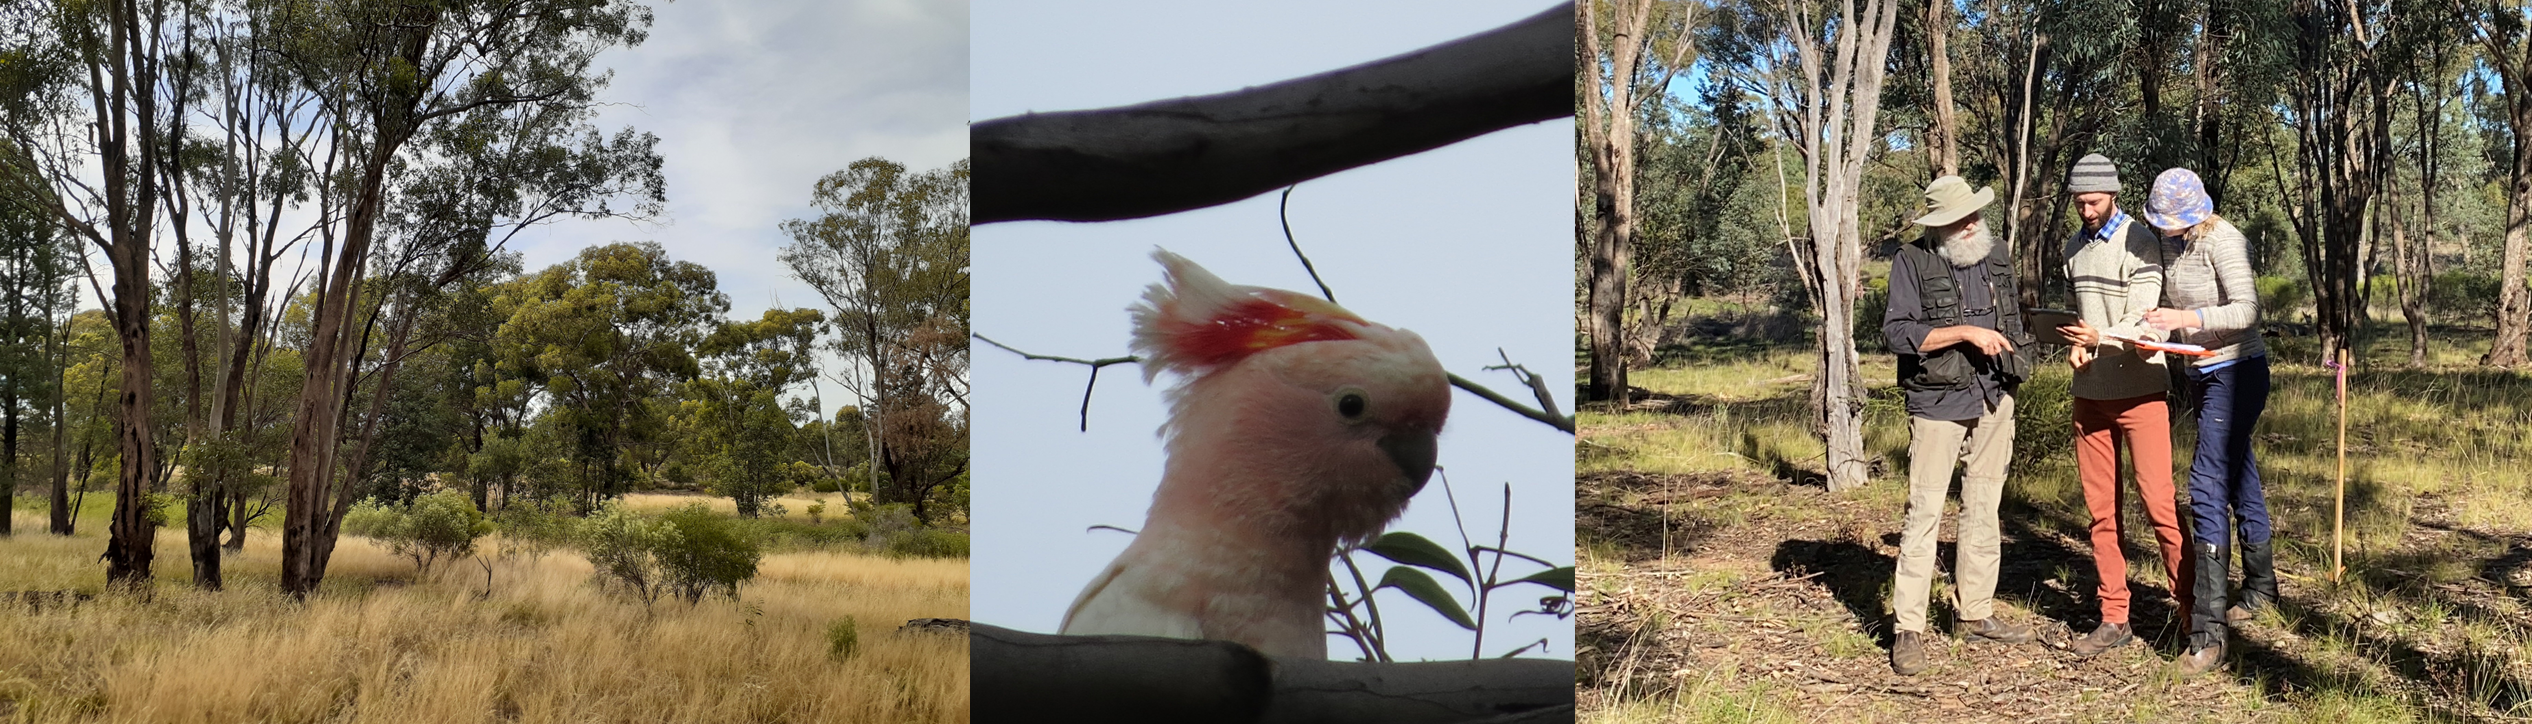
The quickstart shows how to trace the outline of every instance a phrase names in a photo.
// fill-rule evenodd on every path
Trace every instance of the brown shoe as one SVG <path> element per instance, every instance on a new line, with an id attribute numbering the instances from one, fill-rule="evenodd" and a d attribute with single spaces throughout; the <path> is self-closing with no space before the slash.
<path id="1" fill-rule="evenodd" d="M 1991 616 L 1981 620 L 1956 622 L 1955 631 L 1971 638 L 2009 644 L 2020 644 L 2032 640 L 2032 630 L 2028 627 L 2014 625 L 2002 622 Z"/>
<path id="2" fill-rule="evenodd" d="M 2184 677 L 2195 677 L 2223 667 L 2225 663 L 2226 645 L 2220 642 L 2201 648 L 2193 648 L 2175 660 L 2179 673 Z"/>
<path id="3" fill-rule="evenodd" d="M 1894 672 L 1902 676 L 1914 676 L 1924 671 L 1927 667 L 1923 646 L 1924 635 L 1920 632 L 1906 631 L 1897 631 L 1891 651 L 1891 663 Z"/>
<path id="4" fill-rule="evenodd" d="M 2070 651 L 2080 657 L 2091 657 L 2117 647 L 2125 646 L 2134 640 L 2131 625 L 2103 623 L 2088 635 L 2073 640 L 2069 647 Z"/>

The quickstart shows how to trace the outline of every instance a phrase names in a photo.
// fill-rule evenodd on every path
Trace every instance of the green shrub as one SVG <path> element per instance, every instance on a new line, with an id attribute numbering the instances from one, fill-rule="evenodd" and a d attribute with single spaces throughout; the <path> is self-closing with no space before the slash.
<path id="1" fill-rule="evenodd" d="M 902 532 L 889 537 L 884 550 L 890 555 L 899 557 L 964 558 L 969 557 L 969 535 L 962 532 L 938 528 L 923 528 L 915 530 Z"/>
<path id="2" fill-rule="evenodd" d="M 426 574 L 440 559 L 459 560 L 473 555 L 476 540 L 492 530 L 492 526 L 464 492 L 453 490 L 444 490 L 416 498 L 411 504 L 402 506 L 387 505 L 373 499 L 354 506 L 346 515 L 342 528 L 347 532 L 372 538 L 387 546 L 392 553 L 413 559 L 419 573 Z"/>
<path id="3" fill-rule="evenodd" d="M 570 545 L 572 538 L 572 520 L 563 514 L 558 504 L 535 500 L 512 502 L 492 516 L 494 527 L 502 536 L 502 554 L 531 560 L 538 559 L 555 548 Z"/>
<path id="4" fill-rule="evenodd" d="M 601 588 L 618 590 L 648 604 L 664 592 L 663 581 L 667 577 L 655 552 L 677 534 L 675 530 L 659 521 L 626 510 L 619 503 L 610 501 L 581 521 L 576 538 L 594 568 L 594 577 Z"/>
<path id="5" fill-rule="evenodd" d="M 823 493 L 835 493 L 840 491 L 837 479 L 823 477 L 814 481 L 811 485 L 811 489 L 816 492 Z"/>
<path id="6" fill-rule="evenodd" d="M 854 619 L 847 617 L 832 623 L 826 632 L 830 648 L 830 658 L 838 662 L 847 661 L 858 652 L 858 637 Z"/>
<path id="7" fill-rule="evenodd" d="M 672 529 L 676 535 L 666 537 L 657 555 L 667 576 L 664 581 L 669 591 L 693 605 L 710 592 L 723 592 L 736 599 L 739 583 L 755 576 L 762 553 L 758 545 L 732 520 L 714 513 L 699 502 L 664 512 L 658 520 Z"/>
<path id="8" fill-rule="evenodd" d="M 754 576 L 763 553 L 746 525 L 714 513 L 703 504 L 689 504 L 654 517 L 631 513 L 612 501 L 582 523 L 579 538 L 602 587 L 620 590 L 648 604 L 670 594 L 694 604 L 713 591 L 736 597 L 738 584 Z"/>
<path id="9" fill-rule="evenodd" d="M 2263 318 L 2270 320 L 2285 320 L 2298 313 L 2311 299 L 2311 290 L 2307 280 L 2277 276 L 2261 276 L 2254 281 Z"/>

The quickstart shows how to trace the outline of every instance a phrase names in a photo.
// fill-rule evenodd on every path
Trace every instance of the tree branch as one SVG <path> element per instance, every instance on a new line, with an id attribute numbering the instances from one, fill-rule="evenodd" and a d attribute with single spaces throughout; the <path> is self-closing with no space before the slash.
<path id="1" fill-rule="evenodd" d="M 972 688 L 996 694 L 976 699 L 976 721 L 1218 721 L 1434 724 L 1489 721 L 1573 721 L 1573 662 L 1543 658 L 1401 663 L 1367 663 L 1267 657 L 1246 646 L 1230 642 L 1126 636 L 1050 636 L 973 623 L 970 635 Z"/>
<path id="2" fill-rule="evenodd" d="M 1155 216 L 1232 202 L 1327 174 L 1436 148 L 1494 131 L 1570 115 L 1573 111 L 1573 12 L 1571 3 L 1562 4 L 1502 28 L 1371 63 L 1239 91 L 1106 109 L 1026 114 L 974 123 L 970 134 L 974 157 L 973 224 L 1021 220 L 1104 221 Z"/>
<path id="3" fill-rule="evenodd" d="M 1080 430 L 1087 431 L 1087 413 L 1092 392 L 1095 388 L 1096 380 L 1100 369 L 1111 365 L 1140 362 L 1140 358 L 1132 355 L 1091 360 L 1029 353 L 1003 344 L 979 334 L 972 334 L 974 338 L 1031 360 L 1065 362 L 1085 365 L 1090 367 L 1091 371 L 1085 390 L 1080 412 L 1081 422 Z"/>

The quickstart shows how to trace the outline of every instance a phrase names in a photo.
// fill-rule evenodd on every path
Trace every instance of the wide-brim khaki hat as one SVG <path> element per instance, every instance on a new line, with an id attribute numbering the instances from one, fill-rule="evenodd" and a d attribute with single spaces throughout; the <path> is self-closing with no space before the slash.
<path id="1" fill-rule="evenodd" d="M 1995 196 L 1992 186 L 1972 191 L 1964 178 L 1951 174 L 1934 180 L 1925 191 L 1926 213 L 1913 221 L 1917 226 L 1940 227 L 1952 224 L 1980 210 L 1993 201 Z"/>

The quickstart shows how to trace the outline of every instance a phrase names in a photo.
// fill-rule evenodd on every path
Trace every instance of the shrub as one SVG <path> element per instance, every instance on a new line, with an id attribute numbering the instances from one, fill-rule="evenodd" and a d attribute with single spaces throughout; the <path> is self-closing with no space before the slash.
<path id="1" fill-rule="evenodd" d="M 753 577 L 763 553 L 739 523 L 711 512 L 708 507 L 696 503 L 674 509 L 655 518 L 632 513 L 611 502 L 583 522 L 579 538 L 603 587 L 619 589 L 647 604 L 669 594 L 697 604 L 707 594 L 718 590 L 736 598 L 738 583 Z"/>
<path id="2" fill-rule="evenodd" d="M 2311 298 L 2311 288 L 2305 279 L 2278 276 L 2260 276 L 2254 281 L 2263 318 L 2270 320 L 2285 320 L 2298 313 Z"/>
<path id="3" fill-rule="evenodd" d="M 858 637 L 854 619 L 848 617 L 832 622 L 826 633 L 830 647 L 830 659 L 840 662 L 850 659 L 858 652 Z"/>
<path id="4" fill-rule="evenodd" d="M 676 530 L 658 521 L 626 510 L 618 503 L 610 501 L 582 521 L 576 537 L 592 565 L 600 587 L 619 590 L 647 604 L 656 600 L 663 591 L 662 581 L 667 577 L 655 552 L 664 546 L 664 539 L 676 536 Z"/>
<path id="5" fill-rule="evenodd" d="M 739 583 L 755 576 L 762 552 L 734 521 L 716 514 L 703 504 L 691 504 L 665 512 L 658 520 L 676 533 L 665 538 L 657 556 L 667 574 L 665 582 L 670 592 L 694 604 L 709 592 L 720 591 L 736 599 Z"/>
<path id="6" fill-rule="evenodd" d="M 492 530 L 492 526 L 464 492 L 444 490 L 416 498 L 411 504 L 403 506 L 388 505 L 372 499 L 355 506 L 346 516 L 343 525 L 345 531 L 375 539 L 386 545 L 392 553 L 414 559 L 419 573 L 426 574 L 440 559 L 457 560 L 473 555 L 476 540 Z"/>
<path id="7" fill-rule="evenodd" d="M 923 528 L 897 534 L 891 537 L 886 544 L 886 552 L 894 557 L 965 558 L 969 556 L 969 535 L 962 532 L 938 528 Z"/>
<path id="8" fill-rule="evenodd" d="M 811 489 L 816 492 L 823 493 L 834 493 L 839 492 L 839 486 L 835 478 L 819 478 L 811 484 Z"/>
<path id="9" fill-rule="evenodd" d="M 532 560 L 538 559 L 555 548 L 570 544 L 572 535 L 571 520 L 560 512 L 558 504 L 537 500 L 510 503 L 492 516 L 494 527 L 502 536 L 502 554 Z"/>

